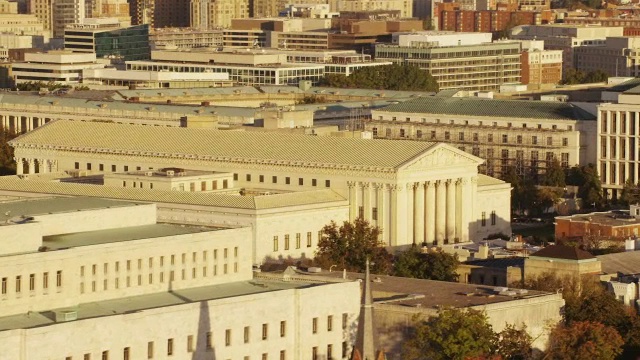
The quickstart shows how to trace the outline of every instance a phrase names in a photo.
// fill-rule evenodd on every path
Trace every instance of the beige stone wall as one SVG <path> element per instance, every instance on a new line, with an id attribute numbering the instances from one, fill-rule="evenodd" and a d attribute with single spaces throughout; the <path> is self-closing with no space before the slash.
<path id="1" fill-rule="evenodd" d="M 525 278 L 527 279 L 538 276 L 545 273 L 554 273 L 557 277 L 586 275 L 593 274 L 597 274 L 601 273 L 601 264 L 599 260 L 595 259 L 577 261 L 573 260 L 569 260 L 545 258 L 530 257 L 525 260 Z"/>

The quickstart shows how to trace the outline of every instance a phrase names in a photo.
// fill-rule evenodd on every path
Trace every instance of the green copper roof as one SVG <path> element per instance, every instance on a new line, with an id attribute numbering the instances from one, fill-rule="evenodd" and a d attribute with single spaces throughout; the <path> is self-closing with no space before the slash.
<path id="1" fill-rule="evenodd" d="M 401 102 L 381 109 L 378 111 L 413 113 L 445 114 L 454 115 L 481 116 L 538 119 L 569 120 L 596 120 L 596 116 L 577 106 L 570 103 L 515 100 L 503 100 L 468 98 L 458 98 L 424 97 Z"/>

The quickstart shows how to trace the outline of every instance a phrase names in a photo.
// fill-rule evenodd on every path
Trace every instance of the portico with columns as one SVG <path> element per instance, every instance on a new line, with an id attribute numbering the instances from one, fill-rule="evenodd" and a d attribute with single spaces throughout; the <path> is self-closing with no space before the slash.
<path id="1" fill-rule="evenodd" d="M 488 234 L 502 233 L 510 236 L 510 184 L 478 173 L 478 167 L 484 160 L 446 144 L 387 140 L 362 140 L 265 133 L 253 133 L 162 127 L 146 127 L 118 124 L 63 121 L 59 120 L 11 141 L 17 163 L 22 164 L 27 174 L 73 170 L 102 172 L 156 169 L 170 167 L 234 173 L 234 185 L 242 189 L 255 187 L 276 192 L 307 191 L 330 188 L 349 202 L 348 219 L 334 219 L 338 223 L 360 217 L 381 228 L 381 242 L 390 247 L 428 244 L 440 245 L 482 240 Z M 264 151 L 274 144 L 288 144 L 270 153 Z"/>

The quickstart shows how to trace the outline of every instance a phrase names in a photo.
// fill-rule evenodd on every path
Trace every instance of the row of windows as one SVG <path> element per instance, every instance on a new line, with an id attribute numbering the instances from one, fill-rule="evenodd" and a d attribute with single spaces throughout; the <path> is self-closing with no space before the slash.
<path id="1" fill-rule="evenodd" d="M 258 175 L 258 183 L 265 183 L 265 175 Z M 271 184 L 278 184 L 278 176 L 271 176 Z M 246 174 L 244 179 L 248 182 L 252 182 L 252 174 Z M 287 185 L 291 185 L 291 177 L 285 177 L 283 182 Z M 302 186 L 306 183 L 304 178 L 298 178 L 298 185 Z M 318 182 L 317 179 L 311 179 L 311 186 L 318 186 Z M 240 174 L 234 173 L 233 177 L 234 181 L 238 181 Z M 325 180 L 325 187 L 330 188 L 331 184 L 330 180 Z"/>
<path id="2" fill-rule="evenodd" d="M 490 126 L 487 122 L 486 126 L 484 121 L 480 120 L 472 122 L 468 120 L 457 120 L 451 119 L 447 122 L 440 119 L 428 119 L 423 117 L 418 120 L 418 118 L 405 117 L 403 121 L 408 122 L 434 123 L 438 124 L 461 125 L 469 126 L 468 125 L 483 127 L 484 126 L 499 127 L 498 121 L 492 121 Z M 553 124 L 549 127 L 545 127 L 541 124 L 537 124 L 535 128 L 530 128 L 527 123 L 522 123 L 521 126 L 524 129 L 546 129 L 559 130 L 558 125 Z M 387 118 L 383 116 L 378 116 L 378 120 L 385 121 L 399 121 L 398 116 L 392 116 L 391 119 Z M 512 128 L 514 127 L 512 122 L 507 122 L 506 126 L 501 124 L 500 123 L 500 127 Z M 573 131 L 573 125 L 567 125 L 565 130 Z"/>
<path id="3" fill-rule="evenodd" d="M 290 235 L 285 233 L 284 238 L 284 250 L 290 250 Z M 301 233 L 296 233 L 295 238 L 295 249 L 301 249 Z M 273 238 L 273 251 L 275 252 L 279 251 L 279 238 L 276 234 Z M 312 232 L 307 232 L 306 239 L 306 247 L 311 249 L 312 245 Z M 322 235 L 321 234 L 321 230 L 318 234 L 318 240 L 320 240 Z"/>
<path id="4" fill-rule="evenodd" d="M 92 163 L 86 163 L 86 170 L 92 170 L 93 168 Z M 103 172 L 105 168 L 104 164 L 98 164 L 98 170 Z M 75 161 L 74 165 L 74 169 L 79 170 L 80 168 L 80 163 Z M 117 172 L 117 166 L 115 165 L 111 165 L 111 172 Z M 124 172 L 128 172 L 129 170 L 129 166 L 124 165 L 126 166 L 123 166 L 123 170 Z M 141 166 L 137 166 L 136 169 L 137 171 L 142 170 Z M 149 167 L 149 170 L 152 170 L 154 168 Z"/>
<path id="5" fill-rule="evenodd" d="M 640 130 L 636 121 L 636 112 L 629 112 L 628 119 L 626 112 L 607 111 L 600 111 L 600 129 L 601 133 L 618 133 L 623 134 L 636 135 Z M 629 123 L 626 122 L 629 118 Z"/>
<path id="6" fill-rule="evenodd" d="M 492 211 L 490 215 L 490 221 L 492 226 L 495 226 L 497 221 L 496 211 Z M 486 212 L 483 211 L 481 215 L 481 226 L 485 227 L 486 226 L 487 226 Z"/>
<path id="7" fill-rule="evenodd" d="M 171 356 L 176 355 L 175 338 L 168 338 L 166 344 L 166 355 Z M 202 348 L 208 351 L 213 350 L 213 336 L 212 332 L 207 332 L 205 336 L 205 340 Z M 193 335 L 188 335 L 186 341 L 186 352 L 191 353 L 195 351 L 197 346 Z M 242 344 L 250 344 L 252 331 L 250 326 L 244 326 L 243 331 Z M 269 323 L 263 323 L 260 329 L 260 338 L 263 342 L 269 339 Z M 225 329 L 224 345 L 228 347 L 233 345 L 233 334 L 232 329 Z M 155 355 L 155 342 L 151 341 L 147 343 L 147 359 L 153 359 Z M 123 350 L 123 360 L 130 360 L 134 358 L 131 347 L 125 347 Z M 280 321 L 279 328 L 279 335 L 282 339 L 287 333 L 287 325 L 286 321 Z M 333 314 L 327 317 L 327 331 L 330 332 L 334 330 L 333 321 Z M 317 335 L 319 318 L 316 317 L 312 319 L 312 333 Z M 348 323 L 348 313 L 342 314 L 342 330 L 347 329 Z M 333 359 L 333 344 L 327 344 L 327 359 Z M 101 352 L 100 360 L 109 360 L 109 349 Z M 343 341 L 342 348 L 342 357 L 347 357 L 347 343 Z M 312 347 L 312 359 L 318 359 L 318 347 Z M 280 350 L 280 360 L 286 360 L 286 350 Z M 91 360 L 91 354 L 87 353 L 83 355 L 83 360 Z M 268 360 L 268 353 L 264 353 L 260 356 L 262 360 Z M 73 360 L 73 356 L 67 356 L 64 360 Z M 250 356 L 244 356 L 245 360 L 250 359 Z"/>
<path id="8" fill-rule="evenodd" d="M 177 187 L 172 187 L 172 191 L 173 190 L 185 191 L 187 183 L 189 186 L 189 190 L 195 193 L 197 185 L 201 185 L 199 187 L 199 191 L 218 190 L 218 180 L 214 180 L 210 182 L 211 185 L 209 186 L 209 182 L 205 181 L 184 183 L 179 183 Z M 130 183 L 133 188 L 144 188 L 145 186 L 142 181 L 134 181 Z M 229 182 L 225 178 L 222 182 L 222 189 L 226 189 L 229 188 Z M 122 180 L 122 186 L 127 187 L 129 183 L 125 180 Z M 153 190 L 153 182 L 148 182 L 148 188 Z"/>
<path id="9" fill-rule="evenodd" d="M 33 273 L 29 274 L 28 281 L 28 285 L 29 291 L 35 291 L 37 286 L 36 282 L 38 281 L 38 274 Z M 22 275 L 18 275 L 15 277 L 14 288 L 16 294 L 20 294 L 23 289 L 22 281 L 23 279 Z M 10 286 L 10 279 L 7 277 L 2 277 L 1 282 L 1 294 L 6 295 Z M 45 290 L 49 289 L 49 272 L 43 272 L 41 278 L 40 276 L 40 281 L 42 285 L 42 289 Z M 62 287 L 63 283 L 63 277 L 62 270 L 58 270 L 56 273 L 55 283 L 57 288 Z"/>
<path id="10" fill-rule="evenodd" d="M 457 132 L 457 141 L 468 141 L 479 142 L 480 138 L 479 133 L 472 133 L 470 139 L 465 132 Z M 528 144 L 535 145 L 541 145 L 544 144 L 540 141 L 538 136 L 531 136 Z M 546 137 L 545 145 L 550 146 L 558 146 L 559 144 L 555 142 L 553 137 Z M 510 144 L 510 138 L 508 134 L 501 134 L 501 142 L 505 144 Z M 494 134 L 486 134 L 483 140 L 490 143 L 494 143 Z M 399 129 L 399 137 L 404 138 L 409 137 L 407 129 Z M 449 130 L 442 133 L 444 140 L 452 140 L 452 134 Z M 524 138 L 522 135 L 515 135 L 515 144 L 523 144 Z M 430 140 L 437 139 L 437 130 L 430 130 Z M 386 137 L 392 137 L 392 128 L 387 128 L 385 133 Z M 416 130 L 416 138 L 423 138 L 423 130 Z M 568 146 L 568 138 L 564 137 L 561 141 L 562 146 Z M 378 136 L 378 128 L 373 126 L 372 131 L 374 136 Z M 511 140 L 513 140 L 513 136 L 511 136 Z"/>

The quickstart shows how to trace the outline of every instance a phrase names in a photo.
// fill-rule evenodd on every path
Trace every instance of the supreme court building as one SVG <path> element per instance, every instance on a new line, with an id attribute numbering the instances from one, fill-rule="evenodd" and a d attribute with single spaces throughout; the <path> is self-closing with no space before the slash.
<path id="1" fill-rule="evenodd" d="M 497 233 L 510 234 L 510 184 L 478 173 L 478 167 L 484 160 L 445 144 L 420 141 L 374 140 L 267 133 L 149 126 L 56 120 L 23 135 L 9 142 L 14 148 L 19 175 L 74 170 L 96 173 L 112 173 L 173 167 L 216 172 L 232 173 L 235 188 L 268 190 L 275 193 L 306 192 L 329 188 L 349 201 L 349 220 L 361 217 L 380 227 L 384 243 L 393 247 L 422 243 L 437 244 L 482 240 L 488 235 Z M 345 219 L 333 219 L 339 223 Z"/>

